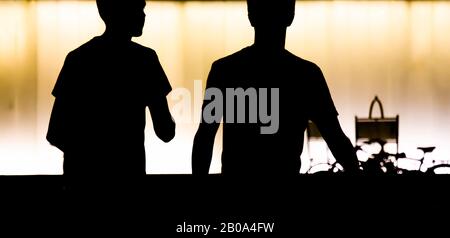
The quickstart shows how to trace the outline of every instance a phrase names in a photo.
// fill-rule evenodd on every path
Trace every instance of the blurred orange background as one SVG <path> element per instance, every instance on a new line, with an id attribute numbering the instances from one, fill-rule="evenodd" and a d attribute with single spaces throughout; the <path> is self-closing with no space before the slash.
<path id="1" fill-rule="evenodd" d="M 370 103 L 376 94 L 382 100 L 386 116 L 400 115 L 400 149 L 410 157 L 421 157 L 416 146 L 437 146 L 432 156 L 436 159 L 450 159 L 450 3 L 427 1 L 302 1 L 297 3 L 296 18 L 288 31 L 286 48 L 295 54 L 318 64 L 323 70 L 339 113 L 342 128 L 354 143 L 354 116 L 367 117 Z M 62 153 L 48 144 L 44 139 L 54 98 L 50 94 L 67 53 L 93 37 L 102 33 L 105 27 L 98 14 L 94 1 L 0 1 L 0 174 L 62 174 Z M 148 2 L 146 9 L 147 20 L 143 36 L 133 40 L 156 50 L 173 87 L 182 87 L 193 90 L 195 80 L 203 80 L 203 86 L 213 61 L 252 44 L 253 31 L 248 21 L 245 2 L 165 2 Z M 147 174 L 190 173 L 190 158 L 193 138 L 197 125 L 192 123 L 179 123 L 176 137 L 169 145 L 158 141 L 149 122 L 146 130 Z M 211 173 L 220 173 L 220 137 L 217 137 Z M 308 152 L 306 148 L 302 158 L 306 167 Z M 177 101 L 169 95 L 169 104 L 174 105 Z"/>

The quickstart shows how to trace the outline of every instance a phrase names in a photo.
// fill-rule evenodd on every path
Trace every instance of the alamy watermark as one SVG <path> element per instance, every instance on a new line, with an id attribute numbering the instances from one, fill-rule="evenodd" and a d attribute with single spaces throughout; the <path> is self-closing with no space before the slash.
<path id="1" fill-rule="evenodd" d="M 186 88 L 175 88 L 168 99 L 175 102 L 170 111 L 178 123 L 199 123 L 201 118 L 204 123 L 219 123 L 223 120 L 226 123 L 236 123 L 240 124 L 245 123 L 255 124 L 258 123 L 263 124 L 260 129 L 260 134 L 274 134 L 278 131 L 279 125 L 279 88 L 228 88 L 222 89 L 210 87 L 203 92 L 202 80 L 194 80 L 193 95 L 190 90 Z M 202 114 L 202 107 L 203 99 L 209 101 L 204 107 Z M 224 112 L 226 116 L 223 118 Z"/>

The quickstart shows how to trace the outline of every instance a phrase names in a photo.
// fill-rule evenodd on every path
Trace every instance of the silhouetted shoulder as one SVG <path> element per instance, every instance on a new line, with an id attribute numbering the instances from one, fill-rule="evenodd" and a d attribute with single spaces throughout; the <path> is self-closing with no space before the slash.
<path id="1" fill-rule="evenodd" d="M 130 43 L 133 48 L 134 46 L 134 48 L 150 54 L 156 54 L 156 51 L 148 47 L 142 45 L 138 43 L 131 41 L 131 43 Z"/>
<path id="2" fill-rule="evenodd" d="M 316 119 L 322 117 L 333 117 L 338 115 L 337 111 L 331 96 L 327 83 L 320 67 L 316 64 L 310 61 L 301 58 L 287 51 L 287 55 L 290 59 L 289 61 L 295 62 L 296 67 L 300 70 L 298 75 L 306 76 L 303 82 L 303 86 L 308 89 L 307 94 L 309 98 L 313 98 L 316 99 L 308 104 L 308 111 L 311 118 L 309 119 Z"/>
<path id="3" fill-rule="evenodd" d="M 117 49 L 117 47 L 106 40 L 99 37 L 94 37 L 94 38 L 75 49 L 68 54 L 68 58 L 75 58 L 81 56 L 88 55 L 93 53 L 97 53 L 102 50 L 107 50 L 108 48 L 112 48 Z M 139 44 L 134 42 L 129 42 L 128 45 L 134 54 L 139 54 L 143 56 L 155 58 L 157 56 L 156 52 L 152 49 Z"/>
<path id="4" fill-rule="evenodd" d="M 162 96 L 164 97 L 169 94 L 173 90 L 168 79 L 160 62 L 156 51 L 150 48 L 139 44 L 135 42 L 131 42 L 130 46 L 131 46 L 134 55 L 141 59 L 144 66 L 145 83 L 144 87 L 148 88 L 149 92 L 153 93 L 148 97 L 153 98 L 148 100 L 154 100 L 155 96 L 157 98 Z"/>
<path id="5" fill-rule="evenodd" d="M 306 60 L 286 50 L 285 50 L 288 61 L 293 62 L 301 67 L 302 70 L 305 70 L 309 71 L 314 74 L 314 73 L 318 73 L 322 71 L 321 70 L 319 66 L 313 62 Z"/>
<path id="6" fill-rule="evenodd" d="M 97 38 L 94 38 L 83 44 L 77 48 L 68 53 L 67 58 L 73 59 L 74 58 L 91 53 L 94 49 L 98 48 L 98 45 Z"/>
<path id="7" fill-rule="evenodd" d="M 257 61 L 264 61 L 265 57 L 255 52 L 255 50 L 250 46 L 232 54 L 215 61 L 213 64 L 214 67 L 231 67 L 240 65 L 245 64 L 251 64 Z M 308 73 L 316 74 L 321 72 L 320 67 L 313 62 L 304 59 L 286 50 L 284 52 L 284 57 L 285 61 L 294 66 L 295 68 L 300 69 L 305 73 L 310 72 Z"/>
<path id="8" fill-rule="evenodd" d="M 156 51 L 148 47 L 142 45 L 135 42 L 131 42 L 131 47 L 138 52 L 139 52 L 145 56 L 155 58 L 157 58 L 157 54 Z"/>
<path id="9" fill-rule="evenodd" d="M 217 60 L 212 65 L 217 67 L 230 65 L 242 63 L 246 63 L 252 58 L 251 51 L 250 47 L 246 47 L 241 50 Z"/>

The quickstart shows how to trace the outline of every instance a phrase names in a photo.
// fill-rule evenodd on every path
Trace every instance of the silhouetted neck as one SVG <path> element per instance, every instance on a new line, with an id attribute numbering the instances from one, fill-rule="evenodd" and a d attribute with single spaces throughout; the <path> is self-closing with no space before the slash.
<path id="1" fill-rule="evenodd" d="M 285 48 L 286 30 L 286 28 L 282 29 L 271 30 L 255 28 L 255 39 L 253 47 L 258 51 L 260 52 L 264 52 L 267 54 L 278 54 L 284 52 Z"/>
<path id="2" fill-rule="evenodd" d="M 132 37 L 126 34 L 125 34 L 115 31 L 112 30 L 108 28 L 106 30 L 101 37 L 101 38 L 110 42 L 119 44 L 123 43 L 127 43 L 131 42 Z"/>

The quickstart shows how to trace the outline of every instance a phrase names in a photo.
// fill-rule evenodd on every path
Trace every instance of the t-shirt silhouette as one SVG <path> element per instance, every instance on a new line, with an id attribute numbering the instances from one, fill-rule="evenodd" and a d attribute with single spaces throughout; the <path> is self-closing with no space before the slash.
<path id="1" fill-rule="evenodd" d="M 269 124 L 255 123 L 226 123 L 227 115 L 224 104 L 222 167 L 222 174 L 286 174 L 298 174 L 301 166 L 300 157 L 302 151 L 304 139 L 304 132 L 310 119 L 314 121 L 323 117 L 334 117 L 338 115 L 322 72 L 318 66 L 311 62 L 300 58 L 285 50 L 277 54 L 272 54 L 259 50 L 254 45 L 214 62 L 207 81 L 207 88 L 215 87 L 221 89 L 227 102 L 225 88 L 241 88 L 245 90 L 249 88 L 269 88 L 279 88 L 279 130 L 274 134 L 260 134 L 260 128 Z M 246 113 L 248 113 L 248 100 L 246 100 Z M 270 105 L 270 92 L 267 105 Z"/>
<path id="2" fill-rule="evenodd" d="M 65 146 L 64 153 L 64 174 L 79 173 L 118 173 L 145 174 L 145 151 L 144 146 L 145 110 L 147 106 L 152 108 L 152 103 L 159 97 L 165 97 L 172 89 L 154 50 L 130 41 L 118 43 L 103 37 L 96 37 L 77 49 L 69 53 L 52 92 L 54 96 L 64 104 L 62 125 L 54 136 L 63 137 Z M 50 128 L 49 135 L 53 136 Z"/>

